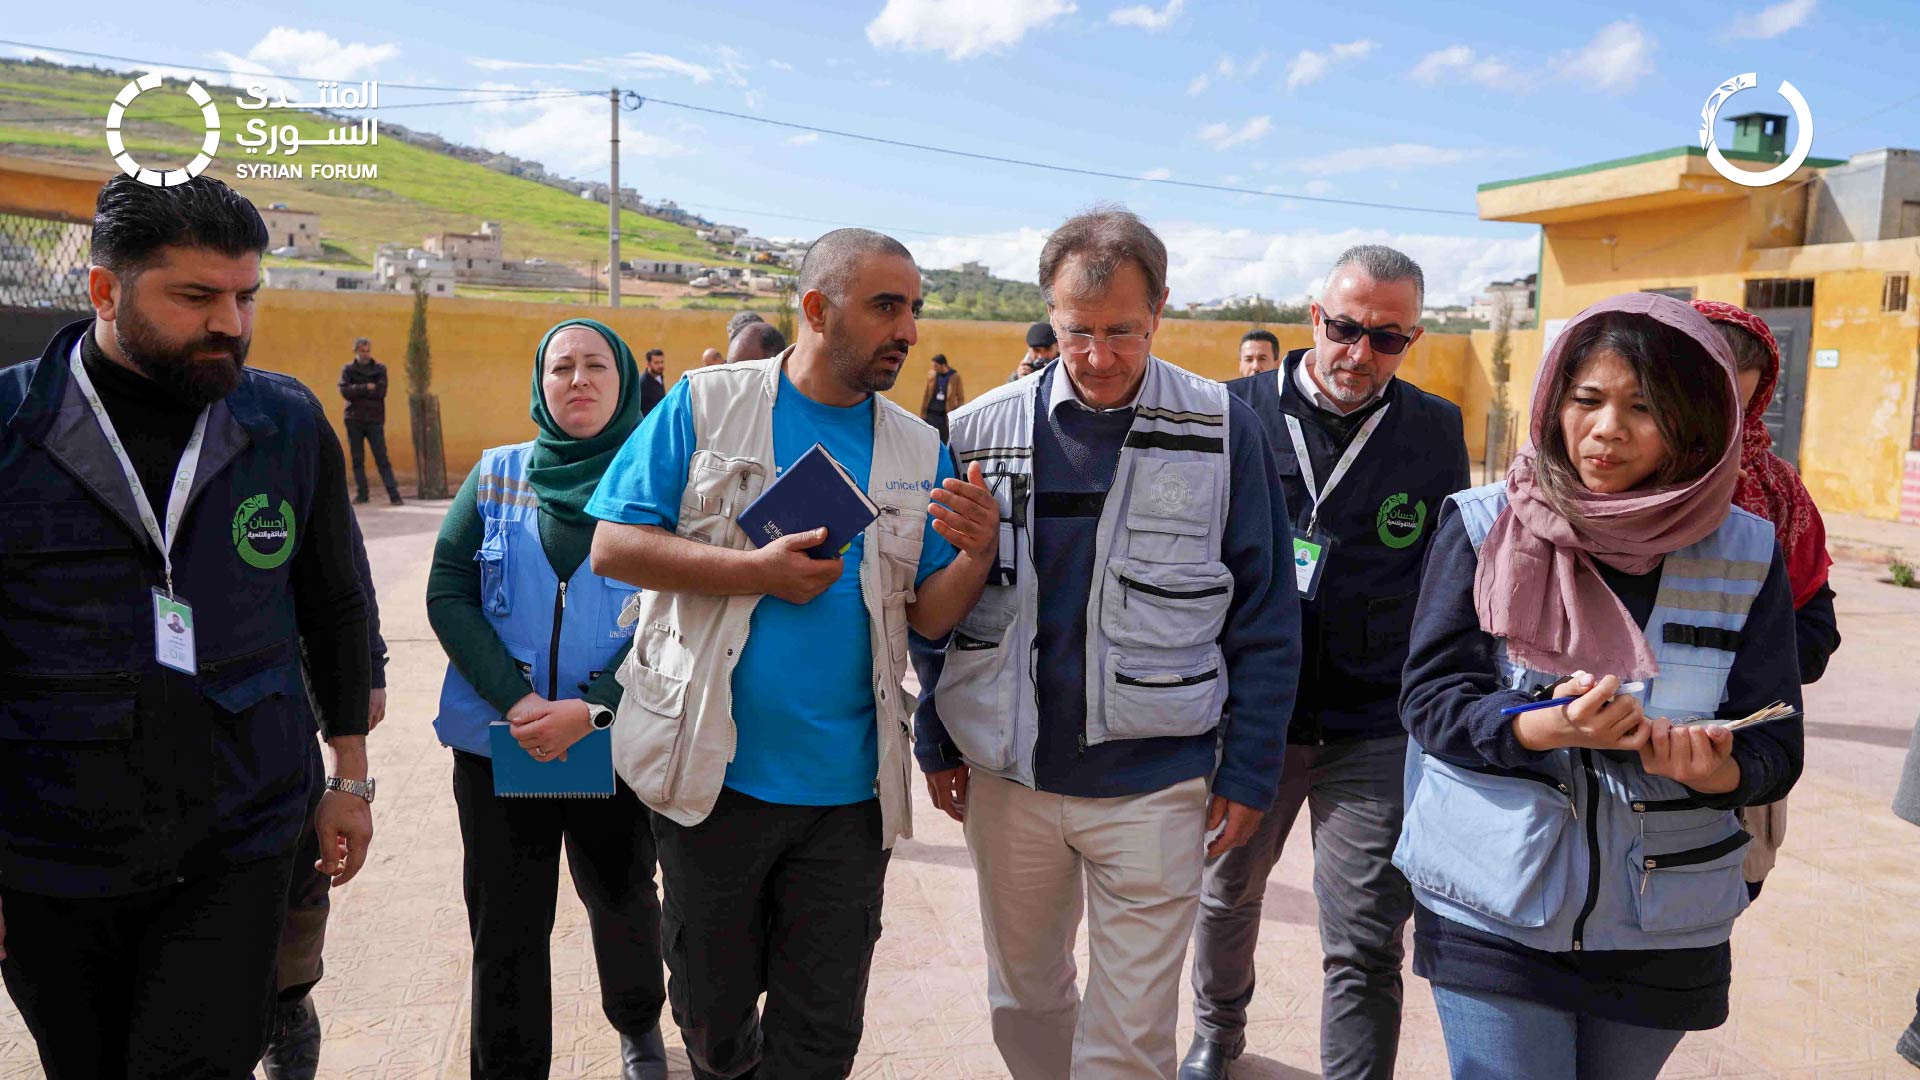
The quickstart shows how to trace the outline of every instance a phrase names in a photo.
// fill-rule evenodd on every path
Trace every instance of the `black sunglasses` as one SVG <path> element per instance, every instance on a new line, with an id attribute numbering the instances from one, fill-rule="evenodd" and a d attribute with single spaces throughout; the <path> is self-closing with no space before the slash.
<path id="1" fill-rule="evenodd" d="M 1323 316 L 1323 324 L 1329 339 L 1340 344 L 1352 344 L 1358 341 L 1363 334 L 1369 338 L 1373 351 L 1385 355 L 1397 355 L 1403 352 L 1413 340 L 1409 335 L 1378 329 L 1371 329 L 1349 321 Z"/>

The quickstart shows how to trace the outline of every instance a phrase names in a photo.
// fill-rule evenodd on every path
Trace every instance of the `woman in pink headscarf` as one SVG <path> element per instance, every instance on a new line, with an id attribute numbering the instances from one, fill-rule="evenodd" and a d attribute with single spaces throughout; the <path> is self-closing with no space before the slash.
<path id="1" fill-rule="evenodd" d="M 1485 1080 L 1652 1080 L 1685 1033 L 1725 1022 L 1732 923 L 1749 902 L 1740 864 L 1748 839 L 1733 811 L 1784 796 L 1802 769 L 1802 732 L 1797 716 L 1734 731 L 1721 724 L 1779 702 L 1800 706 L 1791 587 L 1771 524 L 1732 504 L 1742 456 L 1734 358 L 1708 321 L 1684 303 L 1648 293 L 1602 301 L 1568 323 L 1547 354 L 1534 392 L 1530 438 L 1502 483 L 1452 496 L 1441 514 L 1425 569 L 1402 691 L 1402 715 L 1411 735 L 1408 809 L 1395 860 L 1416 894 L 1415 971 L 1431 981 L 1455 1076 Z"/>

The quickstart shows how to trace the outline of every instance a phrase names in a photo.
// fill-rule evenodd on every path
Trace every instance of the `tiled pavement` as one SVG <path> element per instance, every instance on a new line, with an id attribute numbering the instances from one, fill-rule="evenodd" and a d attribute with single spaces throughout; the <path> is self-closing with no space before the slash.
<path id="1" fill-rule="evenodd" d="M 1910 676 L 1920 635 L 1920 592 L 1897 591 L 1864 566 L 1842 565 L 1835 578 L 1845 644 L 1825 681 L 1811 690 L 1807 773 L 1794 796 L 1789 842 L 1763 899 L 1738 925 L 1732 1019 L 1721 1029 L 1688 1037 L 1665 1073 L 1667 1077 L 1905 1077 L 1911 1072 L 1890 1050 L 1920 986 L 1920 832 L 1886 810 L 1916 712 Z M 469 964 L 459 880 L 461 854 L 450 791 L 450 764 L 428 727 L 444 660 L 427 626 L 421 599 L 438 509 L 412 506 L 364 513 L 393 654 L 389 719 L 371 741 L 381 792 L 372 860 L 358 880 L 336 894 L 325 980 L 315 993 L 327 1032 L 322 1076 L 391 1080 L 466 1076 Z M 921 799 L 916 812 L 918 838 L 899 847 L 892 869 L 857 1078 L 1003 1077 L 986 1022 L 983 959 L 972 874 L 958 828 Z M 1317 1077 L 1318 956 L 1304 822 L 1269 885 L 1248 1054 L 1235 1069 L 1239 1079 Z M 600 1015 L 583 911 L 565 889 L 554 935 L 555 1077 L 615 1077 L 616 1040 Z M 1444 1076 L 1444 1053 L 1427 988 L 1409 976 L 1400 1076 Z M 40 1075 L 29 1038 L 9 1006 L 0 1016 L 0 1078 Z"/>

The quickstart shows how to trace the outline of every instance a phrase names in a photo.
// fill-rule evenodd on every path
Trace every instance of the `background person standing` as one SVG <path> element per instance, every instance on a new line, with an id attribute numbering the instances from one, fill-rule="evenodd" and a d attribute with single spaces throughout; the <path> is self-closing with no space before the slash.
<path id="1" fill-rule="evenodd" d="M 339 383 L 340 394 L 346 401 L 345 420 L 356 487 L 355 503 L 369 503 L 368 484 L 364 464 L 364 444 L 370 444 L 376 465 L 392 504 L 399 505 L 403 502 L 390 462 L 384 437 L 385 401 L 388 389 L 388 378 L 386 366 L 373 359 L 369 338 L 359 337 L 354 340 L 354 359 L 343 367 Z"/>
<path id="2" fill-rule="evenodd" d="M 664 372 L 665 362 L 663 349 L 653 348 L 645 353 L 645 368 L 640 377 L 640 414 L 643 418 L 665 397 Z M 716 351 L 709 349 L 709 353 Z"/>
<path id="3" fill-rule="evenodd" d="M 923 419 L 938 431 L 943 443 L 948 439 L 947 417 L 950 411 L 959 407 L 966 401 L 961 375 L 950 367 L 944 354 L 936 354 L 933 358 L 924 393 L 921 411 Z"/>

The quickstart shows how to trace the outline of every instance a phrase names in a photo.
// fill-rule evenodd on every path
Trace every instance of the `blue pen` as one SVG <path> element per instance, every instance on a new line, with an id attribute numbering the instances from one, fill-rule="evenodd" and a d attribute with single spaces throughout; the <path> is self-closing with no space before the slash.
<path id="1" fill-rule="evenodd" d="M 1582 695 L 1575 695 L 1534 702 L 1502 709 L 1500 715 L 1505 716 L 1513 716 L 1532 711 L 1568 704 L 1578 700 Z M 1616 690 L 1616 695 L 1641 693 L 1646 688 L 1643 681 L 1632 681 L 1623 684 Z"/>

